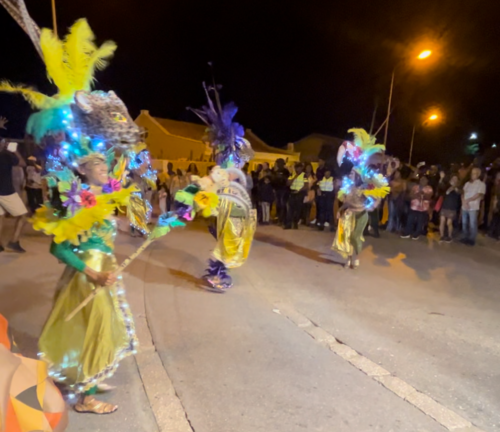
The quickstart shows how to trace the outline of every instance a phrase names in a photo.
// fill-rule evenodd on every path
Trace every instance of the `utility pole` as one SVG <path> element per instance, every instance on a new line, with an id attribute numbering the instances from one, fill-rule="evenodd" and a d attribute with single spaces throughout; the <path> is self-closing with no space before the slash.
<path id="1" fill-rule="evenodd" d="M 410 146 L 409 160 L 408 164 L 411 166 L 412 157 L 414 141 L 415 134 L 416 128 L 416 123 L 414 123 L 413 129 Z"/>
<path id="2" fill-rule="evenodd" d="M 388 133 L 389 127 L 389 123 L 391 112 L 391 108 L 393 91 L 395 75 L 395 67 L 392 74 L 391 83 L 389 97 L 388 107 L 387 114 L 385 129 L 384 139 L 383 143 L 386 147 L 387 145 Z"/>
<path id="3" fill-rule="evenodd" d="M 53 27 L 53 31 L 55 36 L 58 37 L 57 25 L 56 10 L 56 5 L 55 0 L 51 0 L 52 6 L 52 13 Z"/>

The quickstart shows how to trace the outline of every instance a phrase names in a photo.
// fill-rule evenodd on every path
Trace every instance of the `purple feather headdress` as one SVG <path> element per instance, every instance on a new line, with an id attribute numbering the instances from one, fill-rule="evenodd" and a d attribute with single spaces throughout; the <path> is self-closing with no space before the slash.
<path id="1" fill-rule="evenodd" d="M 233 164 L 240 168 L 254 156 L 249 142 L 244 137 L 245 132 L 243 126 L 233 120 L 238 110 L 237 106 L 232 101 L 222 107 L 218 91 L 222 86 L 215 86 L 207 87 L 204 82 L 203 85 L 207 98 L 208 104 L 199 109 L 188 108 L 196 114 L 208 127 L 206 137 L 203 138 L 209 142 L 214 150 L 216 163 L 221 166 L 226 167 Z M 214 92 L 215 98 L 215 104 L 210 95 L 210 91 Z"/>

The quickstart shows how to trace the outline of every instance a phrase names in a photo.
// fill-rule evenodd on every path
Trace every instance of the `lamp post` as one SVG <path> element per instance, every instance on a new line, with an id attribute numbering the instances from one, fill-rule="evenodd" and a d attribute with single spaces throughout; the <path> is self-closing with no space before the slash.
<path id="1" fill-rule="evenodd" d="M 389 99 L 387 112 L 387 116 L 385 122 L 385 126 L 384 139 L 383 143 L 387 146 L 388 133 L 389 129 L 389 122 L 391 113 L 392 99 L 395 76 L 396 66 L 392 73 L 390 89 L 389 94 Z M 432 50 L 423 50 L 417 57 L 418 60 L 424 60 L 428 58 L 432 55 Z"/>
<path id="2" fill-rule="evenodd" d="M 413 126 L 413 128 L 410 146 L 409 160 L 408 163 L 411 166 L 412 155 L 413 151 L 414 141 L 417 125 L 416 121 Z M 430 115 L 429 115 L 427 119 L 424 121 L 423 125 L 430 124 L 428 123 L 435 122 L 441 118 L 441 117 L 438 113 L 434 113 Z"/>
<path id="3" fill-rule="evenodd" d="M 58 34 L 57 27 L 56 8 L 56 5 L 55 0 L 51 0 L 52 7 L 52 11 L 53 29 L 54 34 L 57 38 Z"/>

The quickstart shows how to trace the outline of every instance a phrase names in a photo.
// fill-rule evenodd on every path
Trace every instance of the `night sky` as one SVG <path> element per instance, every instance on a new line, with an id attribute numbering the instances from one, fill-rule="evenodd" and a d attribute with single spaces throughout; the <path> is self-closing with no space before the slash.
<path id="1" fill-rule="evenodd" d="M 370 128 L 374 107 L 378 106 L 375 129 L 382 123 L 386 112 L 391 73 L 396 66 L 394 108 L 388 142 L 388 152 L 406 159 L 413 125 L 431 107 L 439 107 L 444 115 L 443 124 L 417 129 L 415 159 L 442 162 L 461 159 L 470 132 L 477 132 L 484 150 L 500 140 L 499 104 L 500 98 L 500 2 L 492 0 L 422 0 L 322 1 L 278 1 L 246 0 L 234 1 L 160 0 L 58 0 L 58 23 L 60 36 L 77 18 L 86 17 L 100 42 L 110 38 L 118 43 L 118 50 L 109 67 L 98 75 L 97 89 L 115 90 L 135 117 L 141 109 L 148 109 L 155 116 L 191 121 L 196 118 L 184 109 L 188 106 L 198 107 L 205 102 L 201 82 L 212 78 L 208 62 L 213 61 L 216 81 L 223 85 L 223 100 L 234 100 L 240 109 L 237 120 L 272 145 L 283 146 L 316 131 L 344 138 L 349 127 Z M 47 82 L 43 65 L 29 39 L 8 14 L 0 9 L 0 35 L 3 41 L 0 77 L 19 83 L 31 84 L 48 93 L 56 92 Z M 0 95 L 0 115 L 10 120 L 7 136 L 21 136 L 30 109 L 20 97 Z M 28 10 L 38 25 L 51 27 L 50 0 L 26 0 Z M 436 54 L 426 64 L 412 61 L 420 49 L 431 45 Z"/>

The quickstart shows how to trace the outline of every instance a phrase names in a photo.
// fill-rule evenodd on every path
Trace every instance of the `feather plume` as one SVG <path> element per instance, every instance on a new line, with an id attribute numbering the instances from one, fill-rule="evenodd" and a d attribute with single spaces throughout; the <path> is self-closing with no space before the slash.
<path id="1" fill-rule="evenodd" d="M 90 91 L 95 71 L 104 69 L 108 64 L 106 59 L 112 56 L 117 47 L 114 42 L 108 41 L 98 48 L 95 44 L 95 37 L 88 23 L 85 19 L 80 19 L 71 27 L 70 32 L 65 40 L 64 45 L 69 72 L 70 81 L 75 91 L 82 90 Z"/>
<path id="2" fill-rule="evenodd" d="M 42 29 L 41 36 L 41 46 L 48 75 L 50 81 L 54 83 L 59 90 L 59 97 L 67 99 L 73 96 L 72 86 L 69 81 L 67 65 L 65 61 L 65 55 L 63 43 L 55 36 L 51 30 L 47 29 Z"/>
<path id="3" fill-rule="evenodd" d="M 117 47 L 116 43 L 112 41 L 106 41 L 98 48 L 94 52 L 91 56 L 89 60 L 89 66 L 87 72 L 87 78 L 89 85 L 93 78 L 95 70 L 103 70 L 108 64 L 108 60 L 114 53 Z"/>
<path id="4" fill-rule="evenodd" d="M 54 107 L 58 105 L 59 101 L 52 97 L 47 96 L 27 86 L 18 85 L 14 85 L 7 81 L 2 81 L 0 84 L 0 91 L 4 92 L 13 93 L 18 93 L 22 95 L 34 108 L 39 109 L 45 109 Z"/>
<path id="5" fill-rule="evenodd" d="M 94 35 L 85 19 L 80 19 L 70 28 L 70 32 L 66 37 L 64 43 L 64 47 L 66 54 L 66 59 L 68 66 L 68 73 L 72 86 L 81 90 L 90 90 L 86 81 L 88 65 L 88 58 L 90 54 L 94 49 L 93 41 Z"/>

